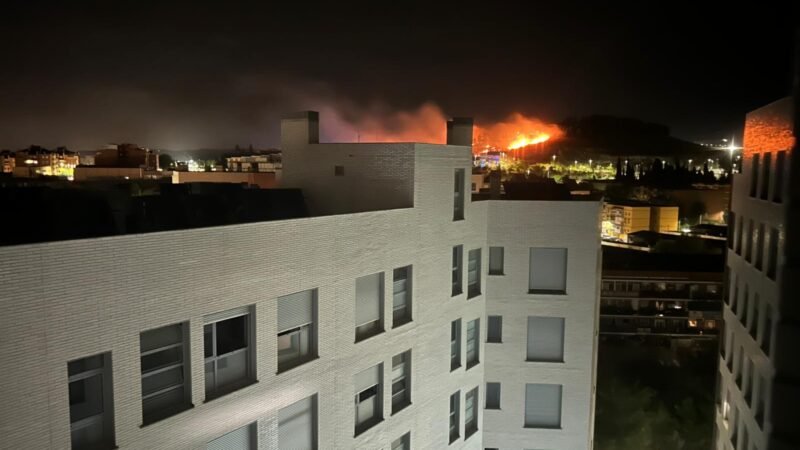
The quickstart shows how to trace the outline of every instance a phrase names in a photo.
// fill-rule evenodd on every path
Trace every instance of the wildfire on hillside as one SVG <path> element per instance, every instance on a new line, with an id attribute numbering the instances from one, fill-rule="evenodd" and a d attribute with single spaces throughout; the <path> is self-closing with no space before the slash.
<path id="1" fill-rule="evenodd" d="M 446 139 L 445 132 L 447 118 L 437 104 L 425 103 L 415 110 L 409 111 L 395 111 L 373 110 L 365 111 L 355 117 L 344 120 L 334 112 L 334 121 L 328 122 L 331 127 L 322 132 L 334 141 L 345 142 L 349 141 L 366 142 L 417 142 L 444 143 Z M 473 151 L 476 155 L 488 152 L 503 152 L 512 157 L 522 159 L 534 152 L 541 152 L 546 145 L 564 136 L 563 130 L 557 125 L 518 113 L 514 113 L 504 120 L 496 122 L 475 122 L 473 133 Z"/>
<path id="2" fill-rule="evenodd" d="M 519 113 L 514 113 L 505 120 L 491 124 L 479 124 L 475 125 L 473 140 L 473 152 L 477 154 L 489 151 L 507 151 L 513 153 L 513 157 L 524 158 L 528 151 L 541 151 L 545 144 L 561 138 L 565 134 L 558 125 L 547 123 L 535 118 L 527 117 Z"/>

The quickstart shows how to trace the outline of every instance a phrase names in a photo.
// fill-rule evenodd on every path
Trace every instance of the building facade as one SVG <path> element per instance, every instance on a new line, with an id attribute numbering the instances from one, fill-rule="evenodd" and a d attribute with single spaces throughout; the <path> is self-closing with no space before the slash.
<path id="1" fill-rule="evenodd" d="M 656 232 L 677 232 L 679 228 L 679 210 L 677 206 L 652 205 L 636 202 L 621 202 L 613 203 L 605 202 L 603 208 L 603 221 L 602 232 L 604 237 L 627 241 L 629 234 L 639 231 L 649 230 Z"/>
<path id="2" fill-rule="evenodd" d="M 317 113 L 301 113 L 282 122 L 283 185 L 303 189 L 311 217 L 208 228 L 0 247 L 0 358 L 8 364 L 0 390 L 5 406 L 0 414 L 2 448 L 83 448 L 95 442 L 106 448 L 419 448 L 588 449 L 592 447 L 600 258 L 600 202 L 471 200 L 468 194 L 471 165 L 471 121 L 455 120 L 448 126 L 448 144 L 319 144 Z"/>
<path id="3" fill-rule="evenodd" d="M 785 98 L 748 114 L 746 118 L 742 172 L 734 175 L 730 218 L 729 222 L 733 232 L 729 233 L 727 257 L 727 292 L 724 313 L 725 330 L 720 349 L 718 393 L 716 421 L 716 449 L 776 450 L 795 449 L 800 446 L 800 435 L 795 412 L 800 393 L 800 365 L 796 356 L 796 346 L 800 336 L 799 315 L 796 303 L 798 280 L 797 256 L 800 252 L 797 242 L 797 161 L 792 161 L 791 152 L 796 145 L 797 121 L 791 98 Z"/>

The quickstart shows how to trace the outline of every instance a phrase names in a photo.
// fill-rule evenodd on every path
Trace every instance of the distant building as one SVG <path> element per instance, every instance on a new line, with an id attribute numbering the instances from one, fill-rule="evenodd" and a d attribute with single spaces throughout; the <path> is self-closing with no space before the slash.
<path id="1" fill-rule="evenodd" d="M 9 174 L 13 173 L 15 165 L 15 153 L 8 150 L 0 151 L 0 162 L 2 165 L 2 173 L 6 173 Z"/>
<path id="2" fill-rule="evenodd" d="M 56 176 L 65 177 L 71 179 L 73 175 L 74 168 L 79 165 L 79 157 L 77 153 L 68 150 L 64 147 L 60 147 L 55 150 L 50 150 L 37 146 L 32 146 L 26 149 L 15 152 L 15 159 L 13 171 L 13 177 L 30 178 L 40 176 Z"/>
<path id="3" fill-rule="evenodd" d="M 718 395 L 716 405 L 715 449 L 787 450 L 800 448 L 800 430 L 797 411 L 800 400 L 800 360 L 797 353 L 800 340 L 800 309 L 797 302 L 800 289 L 800 246 L 798 242 L 800 212 L 797 195 L 800 182 L 800 169 L 792 154 L 797 149 L 798 123 L 797 99 L 787 97 L 748 113 L 745 122 L 742 172 L 733 176 L 727 255 L 727 290 L 724 310 L 725 334 L 721 341 L 718 369 Z"/>
<path id="4" fill-rule="evenodd" d="M 701 338 L 716 337 L 722 327 L 723 255 L 670 254 L 655 254 L 604 246 L 600 315 L 600 333 L 606 335 L 654 335 L 675 338 Z"/>
<path id="5" fill-rule="evenodd" d="M 167 178 L 171 176 L 171 172 L 165 171 L 150 170 L 139 167 L 114 167 L 92 166 L 79 166 L 74 169 L 74 181 L 80 181 L 110 179 L 122 179 L 127 180 Z"/>
<path id="6" fill-rule="evenodd" d="M 97 151 L 94 157 L 94 166 L 99 167 L 128 168 L 141 168 L 148 171 L 154 171 L 159 170 L 158 154 L 149 149 L 143 148 L 134 144 L 126 143 L 121 144 L 111 144 L 107 148 Z"/>
<path id="7" fill-rule="evenodd" d="M 629 233 L 646 230 L 658 232 L 679 232 L 679 208 L 675 206 L 652 205 L 647 203 L 628 201 L 630 202 L 605 202 L 603 208 L 603 225 L 602 229 L 603 237 L 627 241 Z"/>
<path id="8" fill-rule="evenodd" d="M 274 188 L 278 186 L 280 179 L 280 171 L 276 172 L 229 172 L 205 171 L 201 172 L 197 171 L 171 171 L 172 182 L 176 184 L 187 183 L 227 183 L 244 184 L 250 186 L 256 186 L 263 189 Z"/>
<path id="9" fill-rule="evenodd" d="M 282 170 L 282 155 L 279 150 L 275 150 L 251 155 L 226 157 L 227 170 L 233 172 L 274 172 Z"/>

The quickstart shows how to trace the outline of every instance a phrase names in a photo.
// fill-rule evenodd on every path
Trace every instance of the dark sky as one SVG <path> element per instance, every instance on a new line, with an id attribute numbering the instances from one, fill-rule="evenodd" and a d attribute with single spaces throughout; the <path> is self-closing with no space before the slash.
<path id="1" fill-rule="evenodd" d="M 308 108 L 337 109 L 346 118 L 378 109 L 382 112 L 417 108 L 425 102 L 436 102 L 447 114 L 472 116 L 483 121 L 499 120 L 515 111 L 555 122 L 569 116 L 599 113 L 634 117 L 669 125 L 676 136 L 693 139 L 723 137 L 740 130 L 745 112 L 790 93 L 795 10 L 751 2 L 740 10 L 730 1 L 723 10 L 701 10 L 675 2 L 612 10 L 565 4 L 483 2 L 474 7 L 462 2 L 439 6 L 375 5 L 344 6 L 339 2 L 325 9 L 298 0 L 279 10 L 264 1 L 249 7 L 227 3 L 136 2 L 71 3 L 24 2 L 15 7 L 4 2 L 0 28 L 0 148 L 20 148 L 34 143 L 47 146 L 65 145 L 77 150 L 97 148 L 106 143 L 127 141 L 158 148 L 181 149 L 243 145 L 265 146 L 278 144 L 278 119 L 283 113 Z"/>

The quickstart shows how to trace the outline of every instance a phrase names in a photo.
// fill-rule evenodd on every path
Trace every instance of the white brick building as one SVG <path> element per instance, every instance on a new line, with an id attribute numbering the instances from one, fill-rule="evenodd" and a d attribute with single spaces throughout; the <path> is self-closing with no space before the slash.
<path id="1" fill-rule="evenodd" d="M 715 448 L 719 450 L 781 450 L 799 448 L 800 438 L 796 411 L 800 393 L 800 364 L 798 360 L 796 346 L 800 337 L 800 311 L 797 307 L 798 257 L 800 250 L 797 241 L 797 233 L 800 229 L 797 200 L 797 161 L 792 161 L 792 152 L 796 145 L 798 119 L 791 98 L 786 97 L 749 113 L 746 118 L 742 173 L 734 175 L 727 257 L 727 293 L 724 311 L 725 332 L 721 340 L 721 355 L 719 363 Z"/>
<path id="2" fill-rule="evenodd" d="M 449 127 L 448 144 L 318 144 L 316 113 L 304 113 L 283 121 L 284 185 L 302 188 L 312 214 L 307 218 L 197 229 L 0 247 L 0 358 L 6 365 L 0 389 L 0 448 L 78 448 L 89 441 L 122 448 L 350 448 L 588 449 L 592 444 L 600 256 L 599 237 L 600 202 L 469 200 L 471 122 L 455 120 Z"/>

